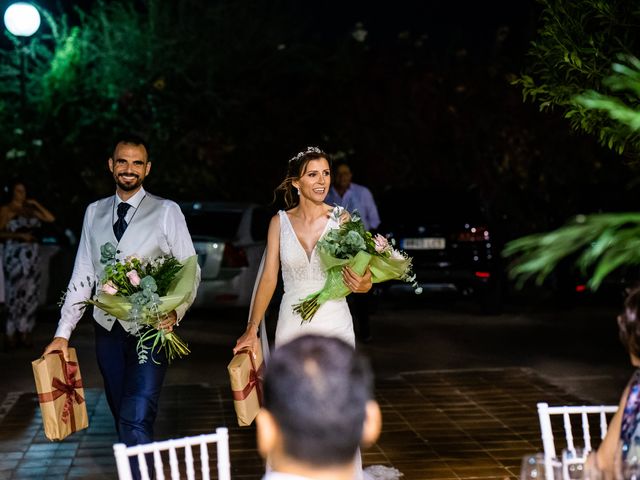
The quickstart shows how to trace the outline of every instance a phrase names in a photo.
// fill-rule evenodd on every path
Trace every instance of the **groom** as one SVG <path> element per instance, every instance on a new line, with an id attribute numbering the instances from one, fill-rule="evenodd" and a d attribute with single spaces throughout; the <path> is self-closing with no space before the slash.
<path id="1" fill-rule="evenodd" d="M 78 303 L 90 298 L 94 286 L 98 286 L 102 273 L 100 246 L 108 242 L 116 246 L 118 260 L 133 255 L 152 258 L 164 255 L 171 255 L 182 261 L 196 253 L 181 210 L 175 202 L 157 197 L 145 191 L 142 184 L 152 168 L 148 156 L 148 147 L 143 139 L 134 135 L 123 135 L 118 138 L 108 165 L 116 185 L 115 195 L 94 202 L 86 209 L 81 237 L 73 271 L 53 341 L 45 348 L 44 354 L 60 349 L 68 359 L 68 339 L 84 312 Z M 114 418 L 120 441 L 128 445 L 151 443 L 158 400 L 167 367 L 165 355 L 154 355 L 155 360 L 139 365 L 136 350 L 137 337 L 131 334 L 132 323 L 119 320 L 94 307 L 95 344 L 97 360 L 104 382 L 106 397 Z M 200 271 L 198 267 L 194 290 L 189 300 L 167 315 L 158 327 L 169 331 L 173 330 L 193 302 L 200 278 Z"/>

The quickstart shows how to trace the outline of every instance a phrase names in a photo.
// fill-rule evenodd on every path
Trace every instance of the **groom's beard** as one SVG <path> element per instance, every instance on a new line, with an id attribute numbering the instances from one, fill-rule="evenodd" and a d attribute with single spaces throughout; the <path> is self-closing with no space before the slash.
<path id="1" fill-rule="evenodd" d="M 120 177 L 125 175 L 121 174 L 114 177 L 117 185 L 121 190 L 126 191 L 131 191 L 136 189 L 142 185 L 143 181 L 138 175 L 129 175 L 135 177 L 135 179 L 132 183 L 127 183 L 120 179 Z"/>

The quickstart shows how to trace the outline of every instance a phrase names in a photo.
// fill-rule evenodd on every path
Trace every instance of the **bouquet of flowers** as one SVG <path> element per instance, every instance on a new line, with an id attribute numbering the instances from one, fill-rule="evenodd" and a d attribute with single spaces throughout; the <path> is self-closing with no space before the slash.
<path id="1" fill-rule="evenodd" d="M 417 294 L 422 292 L 415 279 L 412 268 L 412 259 L 403 251 L 398 249 L 382 235 L 373 236 L 365 227 L 358 214 L 355 210 L 348 220 L 342 223 L 339 229 L 330 230 L 318 242 L 318 254 L 327 273 L 327 278 L 322 289 L 308 296 L 299 303 L 293 306 L 294 312 L 300 314 L 303 323 L 311 320 L 321 305 L 326 301 L 345 297 L 352 292 L 345 284 L 342 277 L 342 268 L 349 265 L 357 275 L 363 275 L 367 267 L 371 270 L 373 283 L 379 283 L 389 280 L 401 280 L 412 284 Z M 345 210 L 337 206 L 332 213 L 335 219 L 339 220 Z"/>
<path id="2" fill-rule="evenodd" d="M 94 297 L 83 302 L 86 305 L 93 305 L 121 320 L 135 323 L 134 333 L 138 336 L 137 350 L 139 363 L 146 363 L 150 354 L 154 363 L 153 354 L 164 348 L 168 361 L 171 362 L 176 356 L 180 357 L 188 355 L 190 351 L 186 343 L 174 332 L 169 332 L 158 328 L 164 316 L 186 301 L 195 287 L 194 283 L 197 264 L 197 256 L 190 257 L 182 264 L 174 256 L 164 256 L 153 259 L 143 259 L 133 256 L 128 257 L 122 261 L 115 258 L 116 248 L 113 244 L 107 243 L 101 246 L 101 263 L 105 266 L 100 288 Z"/>

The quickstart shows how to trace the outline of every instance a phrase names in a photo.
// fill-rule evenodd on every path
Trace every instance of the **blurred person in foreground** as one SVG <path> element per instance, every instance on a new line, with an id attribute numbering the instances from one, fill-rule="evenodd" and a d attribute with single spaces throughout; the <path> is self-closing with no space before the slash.
<path id="1" fill-rule="evenodd" d="M 636 286 L 629 291 L 624 303 L 624 310 L 617 318 L 620 339 L 629 354 L 631 365 L 636 368 L 621 396 L 618 410 L 610 421 L 607 433 L 602 443 L 596 451 L 591 452 L 587 460 L 587 467 L 600 472 L 605 480 L 620 478 L 622 461 L 632 455 L 640 454 L 637 450 L 640 446 L 638 442 L 640 435 L 640 286 Z"/>
<path id="2" fill-rule="evenodd" d="M 358 474 L 356 462 L 359 446 L 368 447 L 376 441 L 381 431 L 381 414 L 378 404 L 373 398 L 373 376 L 368 362 L 347 343 L 337 338 L 314 335 L 303 335 L 276 349 L 267 365 L 264 383 L 264 404 L 256 420 L 258 451 L 268 463 L 268 471 L 263 480 L 352 480 Z M 399 473 L 396 469 L 381 466 L 387 474 L 376 478 L 396 479 Z M 365 470 L 364 478 L 370 478 Z"/>
<path id="3" fill-rule="evenodd" d="M 326 199 L 327 204 L 341 206 L 351 213 L 357 211 L 362 219 L 366 229 L 375 234 L 381 222 L 376 203 L 370 189 L 362 185 L 352 182 L 353 175 L 349 164 L 344 161 L 334 163 L 334 180 Z M 363 295 L 349 296 L 347 300 L 352 310 L 356 326 L 357 339 L 365 343 L 372 341 L 370 323 L 370 315 L 372 307 L 372 293 Z"/>
<path id="4" fill-rule="evenodd" d="M 39 261 L 39 246 L 37 234 L 43 223 L 55 222 L 55 216 L 37 200 L 28 196 L 27 187 L 24 181 L 15 178 L 7 187 L 9 198 L 8 203 L 0 207 L 0 239 L 5 241 L 2 263 L 4 271 L 6 314 L 6 346 L 11 349 L 19 345 L 27 347 L 32 347 L 32 333 L 35 326 L 40 294 L 41 267 Z"/>
<path id="5" fill-rule="evenodd" d="M 59 323 L 52 342 L 45 348 L 44 354 L 60 349 L 68 360 L 68 343 L 72 332 L 83 315 L 83 302 L 91 296 L 94 286 L 98 285 L 104 269 L 101 259 L 101 248 L 107 241 L 115 245 L 118 260 L 133 255 L 144 258 L 154 258 L 169 254 L 182 262 L 196 253 L 182 212 L 175 202 L 148 193 L 142 186 L 151 169 L 147 144 L 143 138 L 134 134 L 126 133 L 117 138 L 111 155 L 107 163 L 115 184 L 115 194 L 93 202 L 86 209 L 80 242 L 72 275 L 61 312 Z M 120 441 L 128 446 L 147 443 L 153 441 L 153 426 L 158 408 L 158 402 L 168 363 L 164 349 L 154 355 L 154 361 L 139 363 L 136 348 L 139 337 L 135 335 L 136 323 L 117 320 L 98 308 L 93 309 L 96 357 L 104 382 L 106 398 L 113 416 Z M 195 298 L 200 272 L 197 268 L 194 290 L 186 301 L 164 317 L 158 328 L 171 332 L 183 317 Z M 139 470 L 135 467 L 131 469 L 136 476 Z"/>

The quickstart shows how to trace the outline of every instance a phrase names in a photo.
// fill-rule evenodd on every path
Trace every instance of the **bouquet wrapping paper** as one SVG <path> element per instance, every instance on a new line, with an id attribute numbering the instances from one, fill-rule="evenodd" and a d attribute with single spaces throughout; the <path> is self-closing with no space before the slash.
<path id="1" fill-rule="evenodd" d="M 32 366 L 40 405 L 45 435 L 50 440 L 61 440 L 75 432 L 88 427 L 88 418 L 81 376 L 75 348 L 68 348 L 70 361 L 66 362 L 62 353 L 58 351 L 46 355 L 32 362 Z"/>
<path id="2" fill-rule="evenodd" d="M 197 256 L 193 255 L 180 264 L 174 257 L 160 257 L 152 260 L 129 257 L 123 261 L 115 259 L 116 247 L 110 243 L 101 246 L 102 263 L 106 265 L 104 274 L 97 295 L 80 303 L 95 306 L 106 313 L 131 324 L 128 330 L 138 337 L 137 351 L 139 364 L 146 363 L 149 358 L 158 363 L 153 356 L 164 348 L 169 364 L 174 358 L 186 356 L 190 353 L 188 346 L 175 331 L 166 331 L 157 328 L 164 316 L 188 301 L 198 285 L 198 269 Z"/>
<path id="3" fill-rule="evenodd" d="M 235 409 L 239 426 L 249 426 L 253 421 L 257 415 L 262 403 L 262 386 L 264 365 L 262 353 L 260 349 L 257 350 L 255 360 L 250 350 L 242 350 L 235 354 L 227 367 L 229 374 Z"/>

